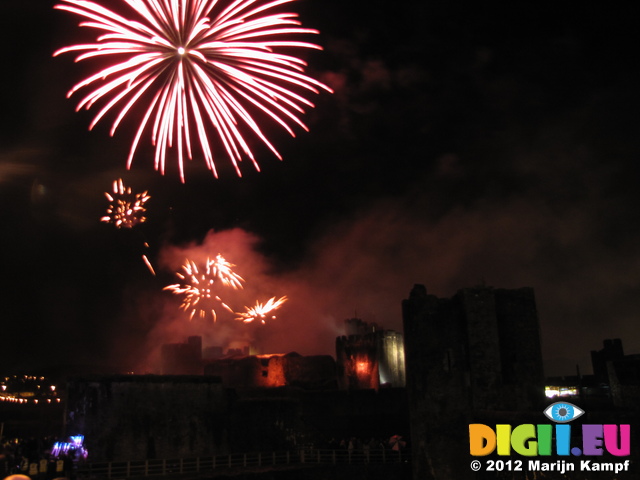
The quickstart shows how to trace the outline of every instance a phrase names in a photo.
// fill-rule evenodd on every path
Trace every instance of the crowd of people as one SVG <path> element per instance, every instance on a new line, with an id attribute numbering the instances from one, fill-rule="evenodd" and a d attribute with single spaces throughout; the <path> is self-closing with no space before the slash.
<path id="1" fill-rule="evenodd" d="M 74 467 L 77 454 L 76 449 L 70 449 L 64 452 L 56 451 L 54 447 L 60 441 L 54 437 L 43 437 L 43 438 L 13 439 L 4 439 L 0 445 L 0 480 L 12 475 L 24 475 L 36 480 L 52 480 L 58 478 L 65 478 L 70 479 L 74 477 Z"/>
<path id="2" fill-rule="evenodd" d="M 395 435 L 387 439 L 382 439 L 373 437 L 363 440 L 357 437 L 344 438 L 338 441 L 333 438 L 328 442 L 327 448 L 331 450 L 346 450 L 352 453 L 365 453 L 384 450 L 391 450 L 395 451 L 404 450 L 407 444 L 403 437 Z"/>

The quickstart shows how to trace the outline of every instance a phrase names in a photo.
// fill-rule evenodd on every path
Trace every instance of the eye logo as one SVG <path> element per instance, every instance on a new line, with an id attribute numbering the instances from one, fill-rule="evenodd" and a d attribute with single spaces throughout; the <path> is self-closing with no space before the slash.
<path id="1" fill-rule="evenodd" d="M 557 423 L 566 423 L 576 419 L 586 412 L 575 405 L 567 402 L 556 402 L 546 408 L 543 413 L 551 420 Z"/>

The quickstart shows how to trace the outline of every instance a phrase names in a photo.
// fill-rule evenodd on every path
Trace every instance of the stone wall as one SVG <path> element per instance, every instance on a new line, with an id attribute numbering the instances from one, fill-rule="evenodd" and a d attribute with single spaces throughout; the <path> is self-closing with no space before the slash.
<path id="1" fill-rule="evenodd" d="M 204 374 L 220 377 L 223 385 L 227 387 L 270 387 L 297 386 L 305 388 L 318 388 L 335 387 L 336 377 L 335 360 L 329 355 L 303 356 L 293 352 L 285 355 L 278 354 L 243 356 L 217 359 L 208 361 L 204 367 Z"/>
<path id="2" fill-rule="evenodd" d="M 405 389 L 358 390 L 354 391 L 326 390 L 312 390 L 294 387 L 258 388 L 225 388 L 217 378 L 188 376 L 107 376 L 70 379 L 66 431 L 67 435 L 84 435 L 90 462 L 135 460 L 205 456 L 238 452 L 263 452 L 280 451 L 305 446 L 320 448 L 336 447 L 341 439 L 348 440 L 353 437 L 364 442 L 374 438 L 382 442 L 394 435 L 409 436 L 408 413 Z"/>
<path id="3" fill-rule="evenodd" d="M 127 459 L 165 458 L 170 457 L 208 455 L 227 452 L 227 420 L 228 404 L 227 393 L 220 383 L 220 379 L 201 376 L 112 376 L 70 379 L 68 386 L 68 408 L 65 428 L 68 435 L 85 435 L 85 445 L 92 461 Z"/>

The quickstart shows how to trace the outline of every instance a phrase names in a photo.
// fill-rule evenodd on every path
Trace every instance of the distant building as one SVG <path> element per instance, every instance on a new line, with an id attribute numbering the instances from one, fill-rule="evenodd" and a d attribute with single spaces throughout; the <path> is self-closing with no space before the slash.
<path id="1" fill-rule="evenodd" d="M 403 303 L 403 313 L 407 383 L 412 431 L 414 478 L 474 478 L 467 464 L 459 461 L 460 454 L 468 449 L 468 432 L 461 426 L 500 411 L 506 424 L 505 412 L 526 412 L 540 410 L 544 403 L 544 379 L 537 312 L 533 289 L 529 288 L 510 290 L 481 287 L 462 289 L 450 299 L 442 299 L 428 294 L 424 286 L 416 285 Z"/>
<path id="2" fill-rule="evenodd" d="M 633 410 L 640 410 L 640 355 L 624 355 L 621 339 L 605 339 L 601 350 L 591 352 L 594 375 L 603 388 L 608 388 L 613 406 L 619 408 Z"/>
<path id="3" fill-rule="evenodd" d="M 612 361 L 608 362 L 608 372 L 610 380 L 610 388 L 613 405 L 620 408 L 640 410 L 640 355 L 626 356 L 621 360 Z"/>
<path id="4" fill-rule="evenodd" d="M 598 351 L 591 351 L 591 356 L 593 372 L 597 382 L 603 384 L 610 384 L 607 363 L 610 361 L 616 361 L 624 359 L 624 353 L 621 339 L 606 339 L 603 343 L 603 348 Z"/>
<path id="5" fill-rule="evenodd" d="M 202 337 L 198 336 L 192 336 L 188 338 L 186 343 L 174 343 L 161 345 L 161 356 L 162 374 L 167 375 L 203 375 L 202 350 Z"/>

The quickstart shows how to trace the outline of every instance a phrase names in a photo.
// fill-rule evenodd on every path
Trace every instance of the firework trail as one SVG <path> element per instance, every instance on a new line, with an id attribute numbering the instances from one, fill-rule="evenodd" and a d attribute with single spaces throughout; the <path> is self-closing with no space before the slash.
<path id="1" fill-rule="evenodd" d="M 53 8 L 70 12 L 88 19 L 79 24 L 101 32 L 94 43 L 74 45 L 57 50 L 53 56 L 68 52 L 80 52 L 75 61 L 103 57 L 114 63 L 73 86 L 67 97 L 85 88 L 93 88 L 79 103 L 76 109 L 89 108 L 100 102 L 102 106 L 90 125 L 90 129 L 113 109 L 117 110 L 110 133 L 114 134 L 124 117 L 137 105 L 143 105 L 145 110 L 132 142 L 127 162 L 129 168 L 143 133 L 150 129 L 151 142 L 155 147 L 154 161 L 156 170 L 164 173 L 168 149 L 175 149 L 181 179 L 184 183 L 184 159 L 192 159 L 192 151 L 197 144 L 209 169 L 218 177 L 209 135 L 214 130 L 239 177 L 241 173 L 238 162 L 248 157 L 259 172 L 259 166 L 241 130 L 242 126 L 255 135 L 281 160 L 280 155 L 263 133 L 250 111 L 263 113 L 295 137 L 293 126 L 308 130 L 300 118 L 306 108 L 314 105 L 302 95 L 309 92 L 316 94 L 321 90 L 332 91 L 326 85 L 304 74 L 306 63 L 298 57 L 278 52 L 282 49 L 322 49 L 314 44 L 290 39 L 291 35 L 318 34 L 317 30 L 302 28 L 295 13 L 280 13 L 276 8 L 294 0 L 237 0 L 233 1 L 203 0 L 120 0 L 132 10 L 130 18 L 122 16 L 97 3 L 85 0 L 63 0 Z"/>
<path id="2" fill-rule="evenodd" d="M 144 214 L 146 210 L 144 205 L 150 198 L 146 191 L 142 193 L 133 194 L 131 187 L 125 187 L 121 178 L 113 182 L 113 195 L 105 191 L 105 196 L 109 200 L 110 205 L 107 210 L 107 215 L 101 218 L 101 222 L 112 223 L 118 228 L 132 228 L 137 225 L 146 221 Z"/>
<path id="3" fill-rule="evenodd" d="M 156 273 L 151 263 L 146 254 L 142 254 L 142 259 L 148 269 L 152 275 L 156 276 Z M 147 245 L 146 245 L 147 247 L 149 246 Z"/>
<path id="4" fill-rule="evenodd" d="M 215 259 L 207 259 L 202 269 L 193 261 L 187 260 L 182 267 L 183 273 L 175 273 L 183 281 L 163 288 L 175 294 L 184 296 L 181 308 L 189 313 L 190 321 L 197 314 L 202 318 L 206 318 L 210 313 L 214 323 L 217 319 L 216 307 L 221 306 L 229 312 L 234 313 L 233 309 L 226 304 L 219 296 L 219 285 L 235 289 L 243 288 L 244 279 L 232 270 L 235 265 L 228 262 L 219 253 Z"/>
<path id="5" fill-rule="evenodd" d="M 235 312 L 238 316 L 235 320 L 243 321 L 245 323 L 249 323 L 259 319 L 264 324 L 268 314 L 276 310 L 288 299 L 284 296 L 277 300 L 273 297 L 263 304 L 257 302 L 254 307 L 245 307 L 246 312 Z M 275 319 L 275 314 L 270 317 Z"/>

